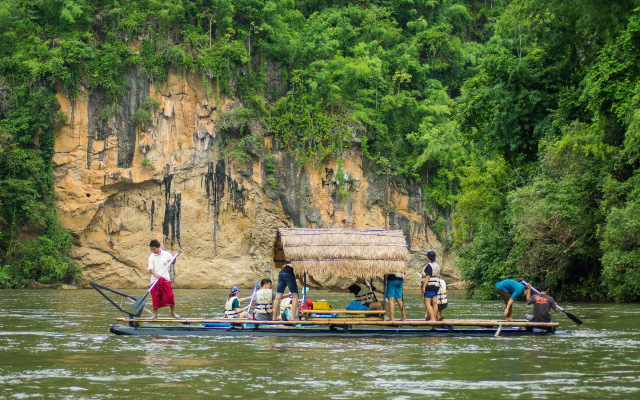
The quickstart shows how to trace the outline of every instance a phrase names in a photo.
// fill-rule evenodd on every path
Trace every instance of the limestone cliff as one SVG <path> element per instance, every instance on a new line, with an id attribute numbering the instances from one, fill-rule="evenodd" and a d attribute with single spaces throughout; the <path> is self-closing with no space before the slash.
<path id="1" fill-rule="evenodd" d="M 215 81 L 204 84 L 201 76 L 172 72 L 164 84 L 156 86 L 142 73 L 131 71 L 127 76 L 129 91 L 114 105 L 108 104 L 104 96 L 96 92 L 74 99 L 57 96 L 69 120 L 59 131 L 53 160 L 58 213 L 61 223 L 72 232 L 75 240 L 74 256 L 83 268 L 82 285 L 92 281 L 119 288 L 144 287 L 148 281 L 146 262 L 149 241 L 157 237 L 169 251 L 184 250 L 175 269 L 175 286 L 183 288 L 210 288 L 237 285 L 252 286 L 256 279 L 278 272 L 271 270 L 272 248 L 277 227 L 343 227 L 401 229 L 405 232 L 412 253 L 410 282 L 417 285 L 419 267 L 424 262 L 423 251 L 430 246 L 442 255 L 441 247 L 426 225 L 420 187 L 400 179 L 382 179 L 364 170 L 359 151 L 355 148 L 345 151 L 340 168 L 336 162 L 302 167 L 288 153 L 272 149 L 272 139 L 257 126 L 250 126 L 251 134 L 260 138 L 270 155 L 269 163 L 257 153 L 241 160 L 225 153 L 225 144 L 239 132 L 226 117 L 243 106 L 237 100 L 216 95 Z M 151 120 L 143 124 L 137 120 L 136 114 L 150 97 L 160 106 L 150 109 Z M 458 276 L 444 256 L 445 273 Z M 335 178 L 339 167 L 344 180 Z"/>

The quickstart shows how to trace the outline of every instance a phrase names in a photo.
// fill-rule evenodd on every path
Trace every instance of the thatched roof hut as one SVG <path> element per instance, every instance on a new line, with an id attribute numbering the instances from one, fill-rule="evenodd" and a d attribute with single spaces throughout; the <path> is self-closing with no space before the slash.
<path id="1" fill-rule="evenodd" d="M 357 277 L 368 278 L 379 277 L 396 272 L 407 273 L 408 251 L 404 234 L 401 230 L 351 229 L 316 229 L 294 228 L 279 228 L 274 247 L 274 261 L 277 268 L 281 268 L 288 262 L 292 264 L 295 272 L 299 275 L 306 273 L 313 275 L 330 275 L 338 277 Z"/>

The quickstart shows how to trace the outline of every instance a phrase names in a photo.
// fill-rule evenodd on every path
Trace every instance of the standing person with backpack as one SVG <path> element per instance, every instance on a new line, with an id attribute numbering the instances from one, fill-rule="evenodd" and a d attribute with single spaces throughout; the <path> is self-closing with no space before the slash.
<path id="1" fill-rule="evenodd" d="M 440 267 L 436 260 L 436 253 L 431 248 L 425 253 L 428 261 L 422 272 L 423 280 L 421 287 L 421 292 L 422 292 L 426 309 L 426 314 L 425 319 L 428 321 L 435 321 L 437 318 L 438 309 L 437 298 L 440 285 Z"/>

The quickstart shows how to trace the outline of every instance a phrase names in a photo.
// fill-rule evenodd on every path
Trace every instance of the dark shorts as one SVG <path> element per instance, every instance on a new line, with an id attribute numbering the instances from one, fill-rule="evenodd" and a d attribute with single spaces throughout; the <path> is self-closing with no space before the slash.
<path id="1" fill-rule="evenodd" d="M 277 285 L 276 294 L 284 294 L 286 288 L 288 287 L 292 294 L 298 294 L 298 288 L 295 276 L 292 272 L 294 270 L 285 267 L 280 272 L 278 276 L 278 281 Z"/>

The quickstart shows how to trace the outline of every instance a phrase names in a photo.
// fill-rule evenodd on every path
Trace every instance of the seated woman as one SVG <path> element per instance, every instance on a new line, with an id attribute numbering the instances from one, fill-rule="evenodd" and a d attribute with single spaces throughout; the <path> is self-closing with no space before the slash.
<path id="1" fill-rule="evenodd" d="M 252 298 L 252 296 L 247 297 L 243 298 L 238 298 L 238 294 L 242 291 L 236 286 L 233 286 L 230 291 L 229 297 L 225 304 L 224 313 L 225 318 L 246 318 L 249 305 L 241 308 L 240 306 L 240 302 L 248 300 Z"/>

